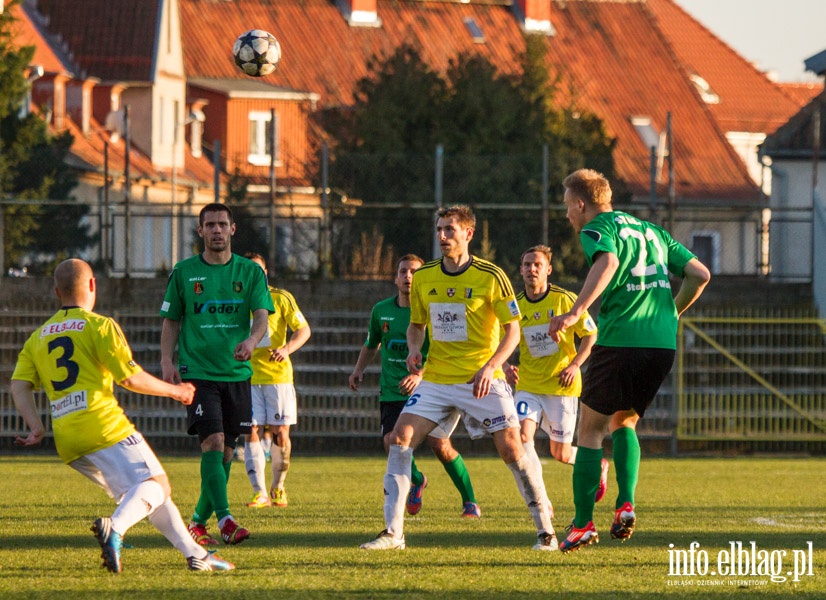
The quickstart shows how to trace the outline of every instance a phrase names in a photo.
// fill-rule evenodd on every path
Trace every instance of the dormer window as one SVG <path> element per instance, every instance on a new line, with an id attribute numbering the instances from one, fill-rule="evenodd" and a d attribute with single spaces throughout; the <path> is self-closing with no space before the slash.
<path id="1" fill-rule="evenodd" d="M 463 17 L 463 21 L 475 44 L 483 44 L 486 42 L 485 37 L 481 29 L 474 18 L 470 16 Z"/>
<path id="2" fill-rule="evenodd" d="M 661 143 L 661 133 L 653 126 L 651 118 L 645 115 L 635 115 L 630 117 L 630 121 L 646 148 L 659 148 Z"/>
<path id="3" fill-rule="evenodd" d="M 703 78 L 696 74 L 690 74 L 689 78 L 699 93 L 703 101 L 707 104 L 719 104 L 720 98 L 711 88 L 710 84 Z"/>

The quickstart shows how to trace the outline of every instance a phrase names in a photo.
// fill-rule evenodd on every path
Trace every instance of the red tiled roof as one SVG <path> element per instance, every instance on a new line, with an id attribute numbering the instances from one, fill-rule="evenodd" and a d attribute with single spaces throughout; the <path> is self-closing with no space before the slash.
<path id="1" fill-rule="evenodd" d="M 811 82 L 807 83 L 786 83 L 780 82 L 778 84 L 782 91 L 801 107 L 805 106 L 824 91 L 824 86 L 820 83 Z"/>
<path id="2" fill-rule="evenodd" d="M 689 74 L 693 73 L 703 78 L 720 98 L 719 103 L 708 106 L 724 131 L 738 131 L 772 133 L 800 109 L 800 104 L 746 60 L 685 11 L 672 0 L 647 0 L 647 4 L 655 19 L 656 24 L 667 38 L 679 64 Z"/>
<path id="3" fill-rule="evenodd" d="M 151 79 L 156 35 L 159 27 L 158 18 L 158 5 L 160 0 L 37 0 L 37 11 L 49 17 L 48 30 L 54 34 L 60 34 L 72 50 L 74 61 L 91 75 L 106 81 L 147 81 Z"/>
<path id="4" fill-rule="evenodd" d="M 35 53 L 30 64 L 42 66 L 46 72 L 59 73 L 71 71 L 71 67 L 63 62 L 52 49 L 49 45 L 44 42 L 37 26 L 22 7 L 16 4 L 9 7 L 9 12 L 17 20 L 11 25 L 12 41 L 16 47 L 35 46 Z"/>
<path id="5" fill-rule="evenodd" d="M 232 61 L 231 50 L 235 37 L 249 28 L 267 29 L 279 39 L 284 54 L 277 73 L 267 78 L 272 84 L 322 94 L 322 105 L 351 104 L 356 81 L 368 74 L 367 63 L 374 55 L 386 55 L 405 42 L 416 45 L 429 66 L 444 73 L 450 60 L 463 52 L 484 55 L 501 73 L 519 72 L 519 55 L 526 48 L 523 33 L 507 5 L 378 0 L 379 28 L 350 27 L 332 2 L 325 0 L 237 0 L 233 2 L 213 2 L 206 0 L 180 0 L 185 69 L 188 77 L 245 78 Z M 549 63 L 567 78 L 579 107 L 602 118 L 610 135 L 618 137 L 615 154 L 618 175 L 638 194 L 644 194 L 649 180 L 649 153 L 628 119 L 633 115 L 649 115 L 657 129 L 664 130 L 667 111 L 673 113 L 675 170 L 678 196 L 755 202 L 759 195 L 745 168 L 724 137 L 708 107 L 699 98 L 647 4 L 635 1 L 553 0 L 550 17 L 558 35 L 547 39 Z M 473 16 L 486 38 L 485 44 L 475 44 L 462 19 Z"/>

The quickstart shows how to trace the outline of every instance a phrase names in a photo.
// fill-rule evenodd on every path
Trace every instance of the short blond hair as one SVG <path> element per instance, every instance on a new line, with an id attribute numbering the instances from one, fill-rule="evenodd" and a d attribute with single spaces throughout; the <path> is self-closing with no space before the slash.
<path id="1" fill-rule="evenodd" d="M 532 253 L 536 253 L 541 254 L 545 256 L 549 264 L 551 264 L 552 252 L 551 248 L 545 245 L 536 245 L 529 248 L 522 253 L 520 260 L 520 265 L 524 258 L 526 254 Z"/>
<path id="2" fill-rule="evenodd" d="M 475 229 L 476 222 L 476 218 L 471 208 L 466 205 L 451 205 L 453 206 L 444 207 L 438 210 L 436 214 L 437 218 L 448 218 L 452 217 L 456 218 L 459 224 L 466 228 L 471 228 Z"/>
<path id="3" fill-rule="evenodd" d="M 610 206 L 612 202 L 612 191 L 609 183 L 606 177 L 602 174 L 594 170 L 588 169 L 579 169 L 567 176 L 563 182 L 563 186 L 579 199 L 586 203 L 598 206 Z"/>

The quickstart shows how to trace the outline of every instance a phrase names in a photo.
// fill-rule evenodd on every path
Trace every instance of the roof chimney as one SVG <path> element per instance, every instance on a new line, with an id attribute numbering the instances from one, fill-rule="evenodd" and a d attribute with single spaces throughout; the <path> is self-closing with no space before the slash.
<path id="1" fill-rule="evenodd" d="M 381 21 L 377 14 L 377 0 L 337 0 L 337 5 L 339 9 L 344 17 L 352 27 L 381 27 Z"/>
<path id="2" fill-rule="evenodd" d="M 550 36 L 555 35 L 556 31 L 551 23 L 550 17 L 551 11 L 551 0 L 515 0 L 512 6 L 515 16 L 519 21 L 524 31 L 528 33 L 539 33 Z"/>

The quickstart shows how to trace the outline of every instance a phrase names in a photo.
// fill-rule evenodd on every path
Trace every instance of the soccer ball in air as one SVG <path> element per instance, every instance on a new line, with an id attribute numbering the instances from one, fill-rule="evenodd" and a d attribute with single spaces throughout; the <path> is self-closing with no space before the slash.
<path id="1" fill-rule="evenodd" d="M 235 62 L 244 73 L 251 76 L 259 77 L 269 75 L 275 71 L 282 55 L 279 43 L 273 35 L 263 30 L 255 29 L 241 34 L 234 43 L 233 52 Z"/>

